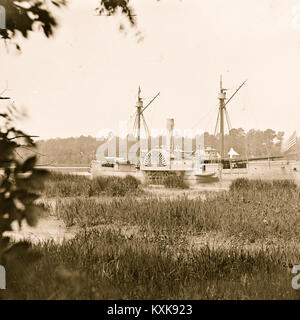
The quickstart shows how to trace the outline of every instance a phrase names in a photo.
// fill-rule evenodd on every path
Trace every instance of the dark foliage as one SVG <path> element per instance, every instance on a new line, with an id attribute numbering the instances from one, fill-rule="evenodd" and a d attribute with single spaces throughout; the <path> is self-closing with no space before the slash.
<path id="1" fill-rule="evenodd" d="M 101 0 L 99 7 L 96 10 L 98 11 L 99 15 L 116 15 L 120 10 L 122 14 L 126 16 L 131 24 L 131 25 L 135 25 L 136 21 L 134 12 L 132 8 L 129 5 L 130 0 Z"/>
<path id="2" fill-rule="evenodd" d="M 12 230 L 12 222 L 17 221 L 20 227 L 24 218 L 30 226 L 35 226 L 41 210 L 39 206 L 35 204 L 35 200 L 39 197 L 39 191 L 43 188 L 44 178 L 48 171 L 35 169 L 36 157 L 32 156 L 23 161 L 17 160 L 15 156 L 18 148 L 24 145 L 34 147 L 34 143 L 31 137 L 21 131 L 16 129 L 12 124 L 15 116 L 17 115 L 16 110 L 11 109 L 6 113 L 0 113 L 1 124 L 0 137 L 0 234 L 0 265 L 9 266 L 17 265 L 13 262 L 16 257 L 24 261 L 31 262 L 39 256 L 30 250 L 31 246 L 28 242 L 23 242 L 11 245 L 9 238 L 4 236 L 4 232 Z M 24 266 L 21 267 L 22 263 L 18 263 L 18 268 L 24 270 Z"/>
<path id="3" fill-rule="evenodd" d="M 6 16 L 6 29 L 0 29 L 0 36 L 2 39 L 11 41 L 13 39 L 19 34 L 24 38 L 28 38 L 30 32 L 41 30 L 44 35 L 49 38 L 49 37 L 53 36 L 55 28 L 59 25 L 53 11 L 54 8 L 60 8 L 67 5 L 68 0 L 0 0 L 0 5 L 5 8 Z M 101 0 L 96 10 L 101 15 L 114 15 L 120 12 L 127 17 L 131 25 L 135 25 L 135 16 L 133 10 L 129 5 L 129 0 Z M 19 44 L 15 43 L 16 49 L 21 50 Z"/>
<path id="4" fill-rule="evenodd" d="M 45 1 L 35 0 L 17 0 L 19 1 L 11 0 L 0 0 L 0 4 L 5 8 L 6 16 L 6 29 L 0 29 L 0 35 L 2 39 L 7 40 L 11 40 L 19 34 L 21 34 L 24 38 L 28 38 L 30 32 L 38 30 L 35 28 L 40 28 L 46 37 L 49 37 L 53 35 L 54 30 L 57 26 L 57 21 L 55 17 L 51 14 L 51 8 L 50 4 L 59 7 L 66 5 L 66 0 L 49 0 Z M 16 43 L 16 48 L 20 51 L 20 46 Z"/>

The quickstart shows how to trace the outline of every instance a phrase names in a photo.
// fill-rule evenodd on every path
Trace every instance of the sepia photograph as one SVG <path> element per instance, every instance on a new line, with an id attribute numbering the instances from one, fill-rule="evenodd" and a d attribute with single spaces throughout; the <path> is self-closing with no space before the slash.
<path id="1" fill-rule="evenodd" d="M 103 303 L 101 313 L 106 319 L 171 317 L 196 318 L 203 301 L 300 300 L 300 140 L 297 136 L 300 130 L 300 0 L 0 0 L 0 300 L 96 300 Z"/>

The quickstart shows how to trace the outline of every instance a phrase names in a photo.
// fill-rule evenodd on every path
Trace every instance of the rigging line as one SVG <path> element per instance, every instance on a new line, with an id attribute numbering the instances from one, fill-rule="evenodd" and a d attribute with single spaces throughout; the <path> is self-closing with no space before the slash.
<path id="1" fill-rule="evenodd" d="M 15 149 L 14 151 L 23 161 L 24 159 Z"/>
<path id="2" fill-rule="evenodd" d="M 148 138 L 150 135 L 150 131 L 148 127 L 143 114 L 142 113 L 142 118 L 143 124 L 145 128 L 145 130 L 147 134 Z"/>
<path id="3" fill-rule="evenodd" d="M 137 120 L 138 116 L 136 113 L 136 115 L 133 127 L 133 135 L 135 136 L 137 128 Z"/>
<path id="4" fill-rule="evenodd" d="M 126 126 L 127 132 L 129 133 L 131 132 L 131 128 L 134 115 L 135 117 L 136 115 L 136 113 L 134 112 L 127 121 Z M 136 119 L 135 120 L 136 122 Z M 133 125 L 134 127 L 134 124 Z"/>
<path id="5" fill-rule="evenodd" d="M 18 146 L 34 153 L 42 156 L 46 156 L 46 157 L 49 155 L 45 155 L 40 153 L 36 151 L 26 147 L 27 146 L 21 145 Z"/>
<path id="6" fill-rule="evenodd" d="M 260 118 L 261 120 L 261 117 L 257 117 L 257 114 L 256 114 L 254 109 L 250 107 L 249 106 L 247 102 L 245 103 L 244 101 L 246 96 L 242 95 L 243 99 L 243 108 L 242 110 L 245 114 L 247 118 L 251 118 L 251 120 L 253 119 L 257 127 L 262 128 Z M 249 131 L 250 129 L 248 129 L 248 133 Z M 244 93 L 245 94 L 247 91 Z M 250 128 L 250 126 L 248 127 Z"/>
<path id="7" fill-rule="evenodd" d="M 213 117 L 215 117 L 214 113 L 212 113 L 212 114 L 208 121 L 207 122 L 206 126 L 205 127 L 205 131 L 207 131 L 207 128 L 211 122 Z M 219 112 L 219 107 L 218 109 L 218 114 Z"/>
<path id="8" fill-rule="evenodd" d="M 249 115 L 253 117 L 255 122 L 259 127 L 258 131 L 259 130 L 263 130 L 263 126 L 261 126 L 261 122 L 259 117 L 258 119 L 257 116 L 255 112 L 254 113 L 253 109 L 249 108 L 246 106 L 246 110 L 247 110 Z"/>
<path id="9" fill-rule="evenodd" d="M 0 93 L 0 96 L 2 96 L 2 94 L 3 94 L 8 90 L 6 89 L 4 90 Z"/>
<path id="10" fill-rule="evenodd" d="M 200 122 L 204 120 L 207 116 L 209 116 L 211 112 L 215 109 L 215 105 L 212 109 L 211 107 L 210 110 L 201 118 L 197 122 L 192 128 L 193 129 L 200 124 Z"/>
<path id="11" fill-rule="evenodd" d="M 53 161 L 47 164 L 37 164 L 37 167 L 51 166 L 56 167 L 51 164 L 55 163 L 54 162 L 54 159 Z M 56 165 L 57 168 L 59 166 Z"/>
<path id="12" fill-rule="evenodd" d="M 226 108 L 224 108 L 225 112 L 225 114 L 227 122 L 229 133 L 231 131 L 232 127 L 229 116 L 228 112 Z"/>
<path id="13" fill-rule="evenodd" d="M 136 112 L 134 112 L 130 114 L 129 119 L 126 120 L 127 124 L 131 124 L 130 123 L 133 119 L 133 118 L 136 114 Z"/>
<path id="14" fill-rule="evenodd" d="M 246 79 L 238 88 L 237 90 L 236 88 L 236 90 L 227 101 L 224 106 L 225 108 L 226 106 L 233 98 L 238 92 L 245 84 L 247 81 Z"/>
<path id="15" fill-rule="evenodd" d="M 0 94 L 1 97 L 2 95 L 3 94 L 8 90 L 8 85 L 6 80 L 6 87 Z"/>
<path id="16" fill-rule="evenodd" d="M 216 136 L 217 131 L 219 123 L 220 111 L 220 109 L 218 112 L 217 119 L 215 127 L 214 136 Z"/>
<path id="17" fill-rule="evenodd" d="M 126 120 L 126 124 L 127 126 L 130 125 L 131 121 L 132 122 L 134 115 L 133 113 L 129 118 L 129 119 Z"/>
<path id="18" fill-rule="evenodd" d="M 160 92 L 158 92 L 154 97 L 146 106 L 142 108 L 141 113 L 142 114 L 154 101 L 160 94 Z"/>

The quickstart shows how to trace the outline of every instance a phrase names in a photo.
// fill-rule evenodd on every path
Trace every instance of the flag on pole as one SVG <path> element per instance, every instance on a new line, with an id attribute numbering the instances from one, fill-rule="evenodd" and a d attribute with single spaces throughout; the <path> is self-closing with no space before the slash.
<path id="1" fill-rule="evenodd" d="M 294 146 L 296 145 L 297 139 L 296 131 L 294 131 L 294 132 L 287 141 L 284 142 L 282 146 L 282 152 L 284 152 L 284 153 L 288 151 Z"/>
<path id="2" fill-rule="evenodd" d="M 231 148 L 228 153 L 228 154 L 230 157 L 231 160 L 233 157 L 234 156 L 238 156 L 239 155 L 231 146 Z"/>

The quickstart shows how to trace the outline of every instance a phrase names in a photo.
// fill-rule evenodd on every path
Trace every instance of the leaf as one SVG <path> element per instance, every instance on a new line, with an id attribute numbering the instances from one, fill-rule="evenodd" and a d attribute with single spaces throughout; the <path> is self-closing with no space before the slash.
<path id="1" fill-rule="evenodd" d="M 33 205 L 31 205 L 27 207 L 25 213 L 25 218 L 28 224 L 28 225 L 33 227 L 37 225 L 38 219 L 44 212 L 44 210 L 39 206 Z"/>
<path id="2" fill-rule="evenodd" d="M 25 267 L 28 266 L 38 260 L 42 255 L 37 251 L 32 249 L 32 244 L 26 241 L 22 241 L 13 245 L 8 249 L 3 252 L 2 257 L 5 262 L 6 265 L 12 265 L 18 269 L 20 271 L 24 270 Z"/>
<path id="3" fill-rule="evenodd" d="M 32 168 L 33 170 L 37 160 L 37 157 L 35 156 L 33 156 L 29 158 L 23 163 L 21 171 L 24 173 L 32 170 Z"/>
<path id="4" fill-rule="evenodd" d="M 10 238 L 8 237 L 3 237 L 1 238 L 0 239 L 0 255 L 1 257 L 1 253 L 5 250 L 6 250 L 9 244 L 10 240 Z"/>
<path id="5" fill-rule="evenodd" d="M 49 175 L 49 171 L 48 171 L 44 169 L 35 169 L 33 173 L 37 176 L 43 178 L 47 177 Z"/>
<path id="6" fill-rule="evenodd" d="M 30 243 L 26 241 L 22 241 L 12 245 L 7 251 L 6 249 L 6 254 L 18 256 L 23 254 L 31 247 L 31 243 Z"/>
<path id="7" fill-rule="evenodd" d="M 22 177 L 20 176 L 16 178 L 16 183 L 18 188 L 30 191 L 41 191 L 44 187 L 44 176 L 41 174 L 34 171 L 32 174 L 26 177 Z"/>
<path id="8" fill-rule="evenodd" d="M 18 197 L 25 205 L 26 206 L 31 204 L 40 197 L 38 196 L 40 195 L 33 193 L 32 193 L 25 191 L 21 191 L 19 197 Z"/>
<path id="9" fill-rule="evenodd" d="M 0 234 L 1 234 L 6 231 L 11 231 L 12 229 L 11 225 L 11 221 L 8 219 L 0 218 Z M 0 239 L 1 241 L 1 236 Z"/>

